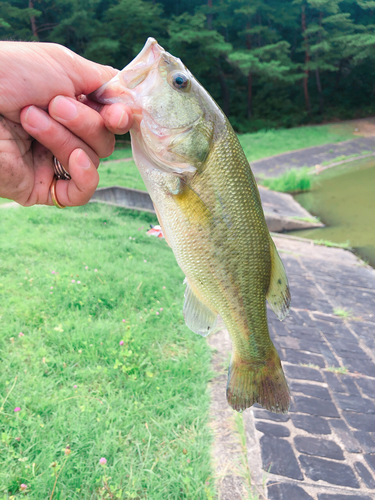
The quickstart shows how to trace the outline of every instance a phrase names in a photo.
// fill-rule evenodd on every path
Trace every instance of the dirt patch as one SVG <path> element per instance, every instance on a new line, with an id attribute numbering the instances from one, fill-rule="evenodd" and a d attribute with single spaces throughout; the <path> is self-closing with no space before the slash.
<path id="1" fill-rule="evenodd" d="M 356 121 L 356 127 L 355 125 L 354 135 L 356 135 L 366 137 L 371 137 L 375 136 L 375 118 L 371 118 L 369 119 L 364 119 Z"/>
<path id="2" fill-rule="evenodd" d="M 366 137 L 375 137 L 375 117 L 371 117 L 367 118 L 351 120 L 340 122 L 335 123 L 337 124 L 331 124 L 332 128 L 338 131 L 343 130 L 347 132 L 351 133 L 355 136 Z"/>

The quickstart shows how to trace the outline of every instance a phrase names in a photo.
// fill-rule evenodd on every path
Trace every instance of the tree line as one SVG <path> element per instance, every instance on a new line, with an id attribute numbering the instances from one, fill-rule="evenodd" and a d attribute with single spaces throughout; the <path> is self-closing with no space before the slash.
<path id="1" fill-rule="evenodd" d="M 140 50 L 148 36 L 152 36 L 171 53 L 179 57 L 219 103 L 238 132 L 278 126 L 292 126 L 304 123 L 369 115 L 375 113 L 375 0 L 111 0 L 13 0 L 0 3 L 0 39 L 59 42 L 84 57 L 122 69 Z"/>

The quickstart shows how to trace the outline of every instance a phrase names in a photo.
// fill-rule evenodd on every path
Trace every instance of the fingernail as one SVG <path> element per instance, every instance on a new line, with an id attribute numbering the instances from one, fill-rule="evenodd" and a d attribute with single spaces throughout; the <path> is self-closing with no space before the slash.
<path id="1" fill-rule="evenodd" d="M 37 107 L 32 105 L 28 108 L 24 118 L 25 124 L 34 129 L 39 131 L 43 131 L 49 128 L 51 124 L 51 120 L 49 116 L 43 111 Z"/>
<path id="2" fill-rule="evenodd" d="M 87 169 L 91 167 L 91 162 L 86 152 L 80 149 L 78 155 L 77 153 L 76 161 L 79 166 L 84 169 Z"/>
<path id="3" fill-rule="evenodd" d="M 118 123 L 116 128 L 125 128 L 127 125 L 128 120 L 127 117 L 127 113 L 123 110 L 121 113 Z M 125 114 L 126 116 L 126 123 L 125 120 Z"/>
<path id="4" fill-rule="evenodd" d="M 77 106 L 73 101 L 65 97 L 61 96 L 57 96 L 54 100 L 52 104 L 52 113 L 57 117 L 64 120 L 72 120 L 76 118 L 78 114 Z"/>

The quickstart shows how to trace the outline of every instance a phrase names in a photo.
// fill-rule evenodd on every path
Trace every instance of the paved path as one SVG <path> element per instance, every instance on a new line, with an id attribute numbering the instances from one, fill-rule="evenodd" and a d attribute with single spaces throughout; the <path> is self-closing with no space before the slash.
<path id="1" fill-rule="evenodd" d="M 215 351 L 213 363 L 218 375 L 212 382 L 212 425 L 215 432 L 215 444 L 214 451 L 220 500 L 248 500 L 246 490 L 249 486 L 248 470 L 251 471 L 253 489 L 262 497 L 271 500 L 375 500 L 375 271 L 361 262 L 350 252 L 340 249 L 318 246 L 298 240 L 278 236 L 274 238 L 287 270 L 292 294 L 292 308 L 288 317 L 280 323 L 271 311 L 269 317 L 270 333 L 281 357 L 292 395 L 292 406 L 288 415 L 277 415 L 259 408 L 248 409 L 242 414 L 246 443 L 242 442 L 238 419 L 225 401 L 226 372 L 230 342 L 228 333 L 224 329 L 207 338 Z M 351 312 L 352 318 L 344 319 L 334 314 L 334 309 L 345 309 Z M 333 368 L 348 368 L 346 375 L 329 370 Z"/>
<path id="2" fill-rule="evenodd" d="M 277 177 L 291 168 L 299 168 L 305 166 L 312 167 L 316 165 L 320 165 L 324 162 L 333 160 L 340 156 L 361 155 L 372 152 L 375 153 L 375 137 L 363 137 L 352 140 L 308 148 L 282 154 L 252 162 L 251 166 L 255 176 Z"/>

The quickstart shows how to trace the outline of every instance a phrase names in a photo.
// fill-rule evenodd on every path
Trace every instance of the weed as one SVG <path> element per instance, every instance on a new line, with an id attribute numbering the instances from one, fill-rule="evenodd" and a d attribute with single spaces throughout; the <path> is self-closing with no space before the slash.
<path id="1" fill-rule="evenodd" d="M 357 266 L 360 267 L 365 267 L 370 266 L 370 264 L 368 260 L 364 258 L 361 258 L 357 257 Z"/>
<path id="2" fill-rule="evenodd" d="M 259 496 L 255 493 L 251 481 L 251 474 L 248 462 L 247 453 L 246 434 L 243 421 L 243 417 L 241 413 L 235 412 L 234 415 L 236 430 L 240 440 L 241 452 L 241 476 L 243 477 L 248 496 L 246 500 L 259 500 Z"/>
<path id="3" fill-rule="evenodd" d="M 305 363 L 300 363 L 300 366 L 307 367 L 315 369 L 320 369 L 320 367 L 319 366 L 312 363 L 304 364 Z"/>
<path id="4" fill-rule="evenodd" d="M 348 368 L 344 367 L 328 367 L 327 370 L 328 371 L 340 374 L 345 374 L 349 372 Z"/>
<path id="5" fill-rule="evenodd" d="M 348 319 L 352 317 L 353 316 L 351 312 L 343 308 L 344 309 L 339 308 L 335 308 L 334 311 L 334 313 L 335 315 L 345 319 Z"/>
<path id="6" fill-rule="evenodd" d="M 302 221 L 316 224 L 317 223 L 321 222 L 319 217 L 311 216 L 313 217 L 302 217 L 294 216 L 289 218 L 292 218 L 290 219 L 298 220 Z"/>
<path id="7" fill-rule="evenodd" d="M 311 168 L 303 167 L 298 169 L 294 168 L 289 170 L 280 176 L 273 178 L 263 178 L 259 179 L 259 183 L 264 186 L 274 191 L 294 193 L 307 191 L 310 190 L 312 181 L 311 178 Z"/>
<path id="8" fill-rule="evenodd" d="M 360 155 L 357 153 L 354 154 L 350 155 L 341 155 L 332 159 L 324 161 L 320 164 L 323 166 L 328 166 L 332 164 L 344 162 L 351 159 L 354 159 Z"/>
<path id="9" fill-rule="evenodd" d="M 348 241 L 344 243 L 336 243 L 328 240 L 324 240 L 320 239 L 321 240 L 312 240 L 314 244 L 329 247 L 333 247 L 345 249 L 351 249 L 350 242 Z"/>

